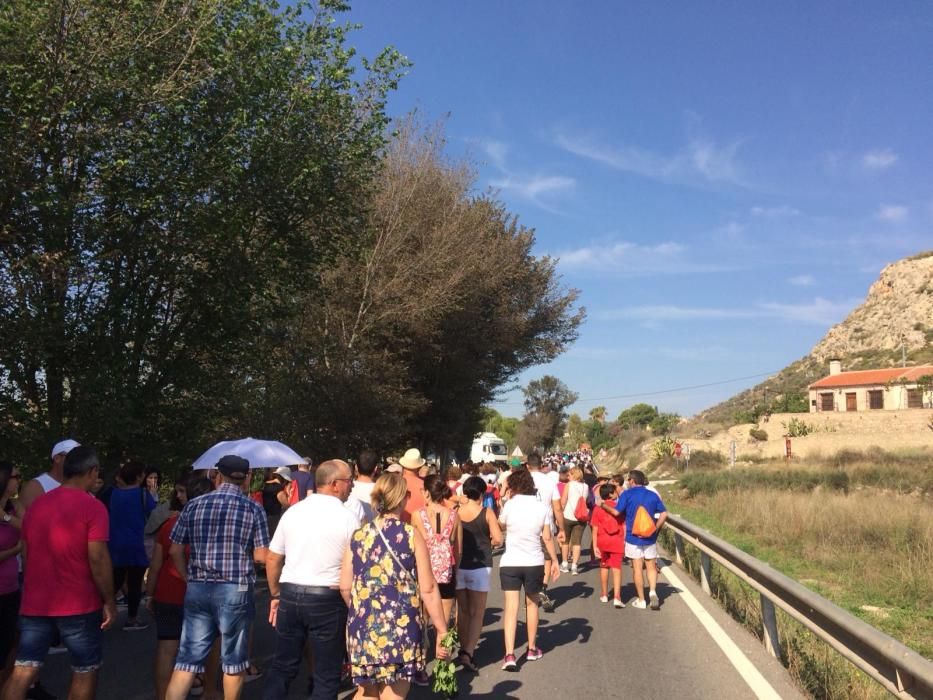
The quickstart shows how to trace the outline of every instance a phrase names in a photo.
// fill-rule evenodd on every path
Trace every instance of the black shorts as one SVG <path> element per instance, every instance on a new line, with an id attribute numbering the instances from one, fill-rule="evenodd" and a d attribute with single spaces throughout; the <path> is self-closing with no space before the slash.
<path id="1" fill-rule="evenodd" d="M 454 578 L 452 581 L 445 583 L 438 583 L 438 587 L 441 599 L 446 600 L 454 599 L 456 596 L 456 575 L 454 572 Z"/>
<path id="2" fill-rule="evenodd" d="M 544 584 L 545 568 L 543 564 L 538 566 L 500 566 L 500 583 L 503 591 L 518 591 L 524 588 L 525 594 L 531 596 L 539 593 L 543 590 Z"/>
<path id="3" fill-rule="evenodd" d="M 157 635 L 157 640 L 180 640 L 184 616 L 184 606 L 165 603 L 156 602 L 154 604 L 154 617 L 156 625 Z"/>

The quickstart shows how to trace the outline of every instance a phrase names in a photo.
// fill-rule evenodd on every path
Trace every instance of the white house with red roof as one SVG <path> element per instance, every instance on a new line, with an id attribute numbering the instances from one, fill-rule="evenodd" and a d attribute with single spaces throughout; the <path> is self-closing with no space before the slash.
<path id="1" fill-rule="evenodd" d="M 878 410 L 895 410 L 933 407 L 933 365 L 843 372 L 840 360 L 831 360 L 829 375 L 809 385 L 810 412 L 848 412 Z"/>

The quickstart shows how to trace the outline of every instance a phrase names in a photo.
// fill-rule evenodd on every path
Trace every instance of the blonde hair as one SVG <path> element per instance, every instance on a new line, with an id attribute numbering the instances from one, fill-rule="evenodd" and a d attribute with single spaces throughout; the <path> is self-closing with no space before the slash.
<path id="1" fill-rule="evenodd" d="M 387 472 L 380 476 L 376 482 L 370 497 L 371 504 L 377 513 L 382 514 L 396 510 L 402 505 L 408 493 L 407 482 L 402 475 L 392 472 Z"/>
<path id="2" fill-rule="evenodd" d="M 574 481 L 582 481 L 583 477 L 583 470 L 579 467 L 573 466 L 569 471 L 569 477 Z"/>

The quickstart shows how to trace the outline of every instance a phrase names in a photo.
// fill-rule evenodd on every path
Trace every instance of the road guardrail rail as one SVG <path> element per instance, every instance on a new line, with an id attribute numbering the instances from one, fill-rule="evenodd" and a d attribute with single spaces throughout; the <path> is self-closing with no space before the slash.
<path id="1" fill-rule="evenodd" d="M 763 642 L 767 650 L 778 659 L 781 655 L 775 611 L 775 605 L 827 643 L 841 655 L 898 698 L 933 699 L 933 663 L 908 647 L 766 564 L 718 537 L 680 517 L 669 514 L 665 525 L 674 532 L 675 556 L 678 565 L 684 567 L 684 547 L 687 542 L 700 551 L 700 582 L 704 591 L 711 595 L 711 569 L 713 560 L 759 592 L 763 627 Z"/>

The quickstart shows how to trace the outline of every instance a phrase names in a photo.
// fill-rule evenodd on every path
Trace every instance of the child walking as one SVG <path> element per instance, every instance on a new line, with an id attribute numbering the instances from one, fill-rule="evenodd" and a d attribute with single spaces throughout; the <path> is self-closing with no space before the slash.
<path id="1" fill-rule="evenodd" d="M 615 608 L 625 608 L 621 595 L 621 574 L 623 555 L 625 547 L 625 525 L 621 517 L 613 516 L 601 508 L 595 508 L 592 515 L 591 523 L 594 546 L 594 555 L 599 558 L 601 593 L 600 602 L 604 603 L 608 602 L 608 578 L 611 570 L 613 581 L 613 604 Z M 600 501 L 614 508 L 617 495 L 617 485 L 610 483 L 604 483 L 599 488 Z"/>

